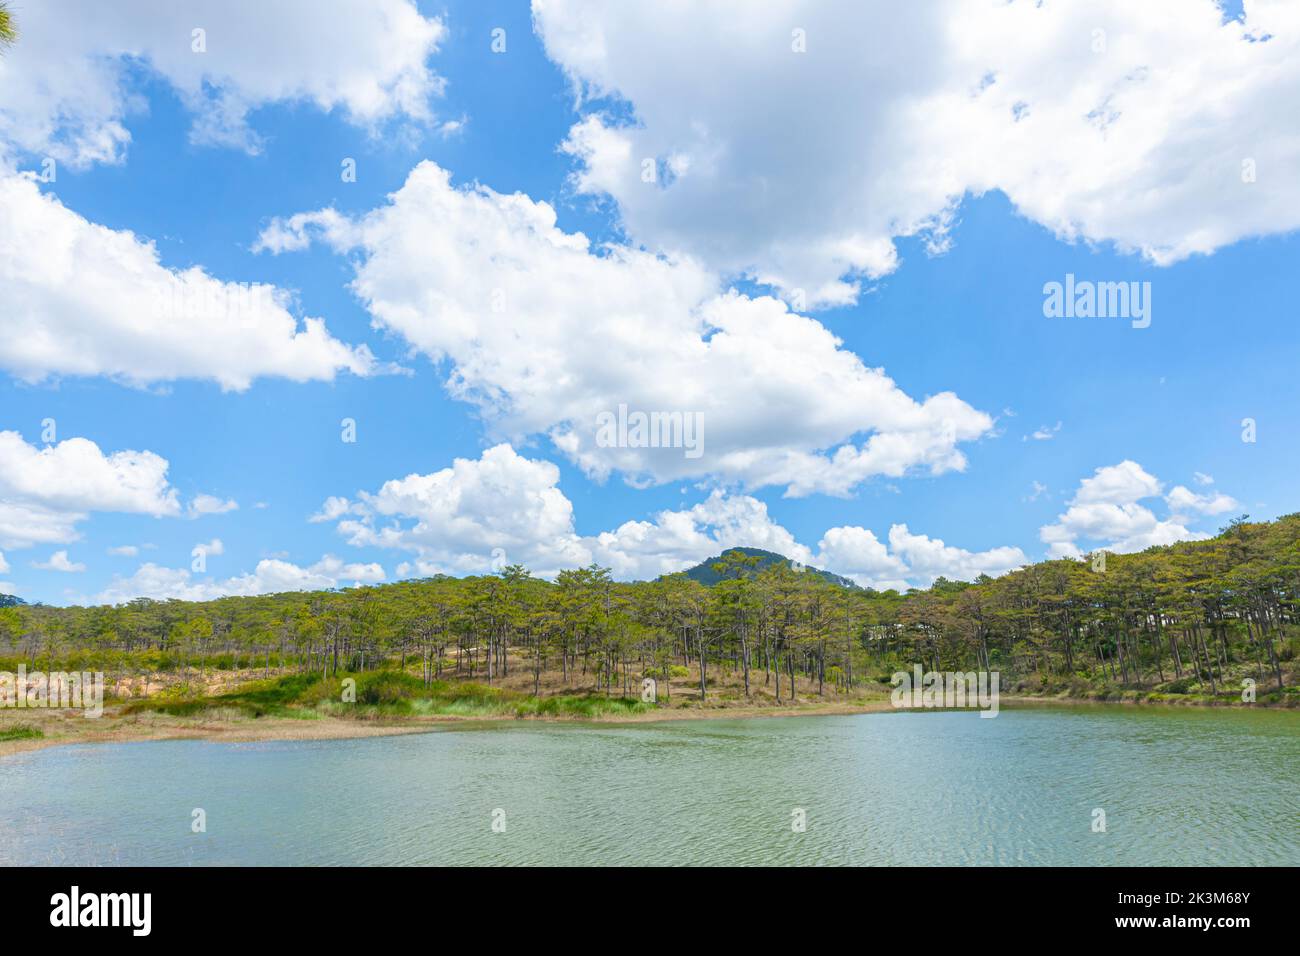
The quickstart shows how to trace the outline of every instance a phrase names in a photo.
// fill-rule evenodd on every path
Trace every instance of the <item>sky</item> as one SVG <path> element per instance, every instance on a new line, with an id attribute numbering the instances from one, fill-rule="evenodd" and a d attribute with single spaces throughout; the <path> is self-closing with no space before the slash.
<path id="1" fill-rule="evenodd" d="M 970 580 L 1047 558 L 1130 551 L 1209 536 L 1241 513 L 1263 520 L 1300 509 L 1294 280 L 1300 244 L 1300 7 L 1278 0 L 1222 5 L 1206 0 L 883 3 L 417 3 L 412 0 L 148 3 L 12 2 L 19 42 L 0 55 L 0 592 L 57 605 L 261 593 L 490 572 L 516 562 L 543 576 L 596 562 L 628 581 L 683 569 L 730 546 L 763 547 L 877 587 L 926 587 L 940 576 Z M 682 427 L 651 448 L 634 415 L 674 416 Z"/>

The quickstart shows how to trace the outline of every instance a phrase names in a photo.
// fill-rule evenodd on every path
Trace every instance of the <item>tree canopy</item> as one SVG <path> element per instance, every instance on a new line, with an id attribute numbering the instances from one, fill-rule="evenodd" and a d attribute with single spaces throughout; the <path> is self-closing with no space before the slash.
<path id="1" fill-rule="evenodd" d="M 1126 687 L 1195 686 L 1214 694 L 1237 691 L 1244 676 L 1282 693 L 1296 649 L 1296 601 L 1300 588 L 1300 514 L 1268 522 L 1234 521 L 1215 538 L 1093 560 L 1049 559 L 1003 576 L 966 583 L 938 579 L 930 588 L 903 593 L 848 587 L 736 549 L 718 560 L 710 587 L 679 573 L 644 582 L 618 582 L 601 566 L 566 570 L 548 582 L 515 565 L 495 575 L 465 578 L 439 577 L 337 591 L 299 592 L 198 602 L 140 599 L 118 606 L 60 608 L 18 604 L 0 609 L 0 651 L 33 659 L 94 655 L 134 668 L 146 654 L 160 666 L 178 659 L 249 666 L 260 660 L 325 673 L 390 666 L 419 667 L 427 682 L 453 673 L 491 682 L 517 668 L 528 667 L 537 693 L 543 672 L 560 672 L 567 684 L 580 678 L 611 694 L 635 692 L 634 680 L 697 671 L 701 695 L 708 695 L 708 675 L 721 666 L 742 677 L 747 694 L 754 678 L 788 697 L 796 674 L 825 692 L 919 664 L 930 670 L 1000 670 L 1006 687 L 1016 680 L 1068 690 L 1078 682 Z"/>

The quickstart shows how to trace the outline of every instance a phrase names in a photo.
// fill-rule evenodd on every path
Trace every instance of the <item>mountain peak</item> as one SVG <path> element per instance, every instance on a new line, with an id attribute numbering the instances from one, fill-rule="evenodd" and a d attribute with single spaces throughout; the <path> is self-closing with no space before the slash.
<path id="1" fill-rule="evenodd" d="M 716 584 L 723 580 L 732 579 L 745 575 L 750 576 L 776 564 L 784 564 L 839 586 L 856 589 L 858 585 L 849 579 L 831 572 L 800 564 L 776 552 L 750 547 L 733 547 L 725 550 L 719 555 L 707 559 L 684 572 L 687 577 L 707 586 Z M 749 567 L 730 566 L 724 569 L 717 567 L 719 563 L 735 557 L 754 558 Z"/>

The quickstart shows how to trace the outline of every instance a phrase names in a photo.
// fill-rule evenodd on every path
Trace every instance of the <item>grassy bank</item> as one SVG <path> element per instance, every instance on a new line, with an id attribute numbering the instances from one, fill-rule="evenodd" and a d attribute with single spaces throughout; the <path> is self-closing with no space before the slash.
<path id="1" fill-rule="evenodd" d="M 741 686 L 725 679 L 709 679 L 709 699 L 701 703 L 689 673 L 669 687 L 661 684 L 663 694 L 657 704 L 568 685 L 559 674 L 544 674 L 540 695 L 532 694 L 532 678 L 518 672 L 492 686 L 470 680 L 435 680 L 427 686 L 419 676 L 393 668 L 332 676 L 287 674 L 265 679 L 251 677 L 247 671 L 189 679 L 179 674 L 146 697 L 108 699 L 102 718 L 89 720 L 72 710 L 0 710 L 0 755 L 61 744 L 196 738 L 223 741 L 326 739 L 426 731 L 457 722 L 533 719 L 602 722 L 637 722 L 702 717 L 849 713 L 889 709 L 888 689 L 871 683 L 858 694 L 817 696 L 804 686 L 798 700 L 777 700 L 759 684 L 747 699 Z"/>
<path id="2" fill-rule="evenodd" d="M 624 722 L 701 718 L 863 713 L 891 710 L 889 673 L 875 673 L 846 693 L 801 678 L 792 701 L 788 685 L 779 701 L 761 671 L 754 674 L 748 696 L 739 675 L 726 670 L 711 670 L 707 698 L 700 699 L 697 672 L 684 671 L 669 683 L 661 682 L 657 704 L 573 686 L 582 676 L 545 673 L 534 696 L 532 675 L 517 669 L 491 686 L 469 679 L 424 681 L 413 673 L 390 668 L 333 676 L 291 673 L 263 679 L 258 671 L 209 672 L 203 680 L 178 674 L 146 696 L 122 697 L 107 700 L 103 718 L 91 720 L 74 711 L 0 709 L 0 755 L 66 743 L 196 738 L 225 741 L 340 738 L 423 731 L 452 722 L 525 719 Z M 1244 706 L 1239 691 L 1212 694 L 1209 687 L 1188 679 L 1145 687 L 1121 687 L 1082 678 L 1034 677 L 1004 680 L 1000 691 L 1004 708 L 1018 703 L 1114 703 L 1163 706 Z M 1253 706 L 1300 707 L 1300 693 L 1261 689 Z"/>
<path id="3" fill-rule="evenodd" d="M 596 719 L 652 712 L 653 706 L 632 699 L 591 694 L 533 697 L 510 689 L 469 682 L 434 681 L 429 685 L 411 674 L 389 669 L 323 678 L 318 675 L 292 675 L 253 683 L 220 695 L 196 697 L 171 692 L 124 704 L 124 716 L 152 713 L 183 717 L 199 716 L 207 712 L 229 710 L 248 718 L 279 717 L 298 719 L 336 718 L 362 720 L 438 717 L 474 718 L 541 717 Z"/>

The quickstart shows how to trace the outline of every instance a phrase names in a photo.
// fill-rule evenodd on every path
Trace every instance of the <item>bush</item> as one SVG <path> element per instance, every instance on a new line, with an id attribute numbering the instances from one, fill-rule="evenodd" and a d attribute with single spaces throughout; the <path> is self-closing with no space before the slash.
<path id="1" fill-rule="evenodd" d="M 425 695 L 427 692 L 422 680 L 410 674 L 388 670 L 363 673 L 357 680 L 357 702 L 370 705 L 392 705 L 407 702 L 413 697 Z"/>

